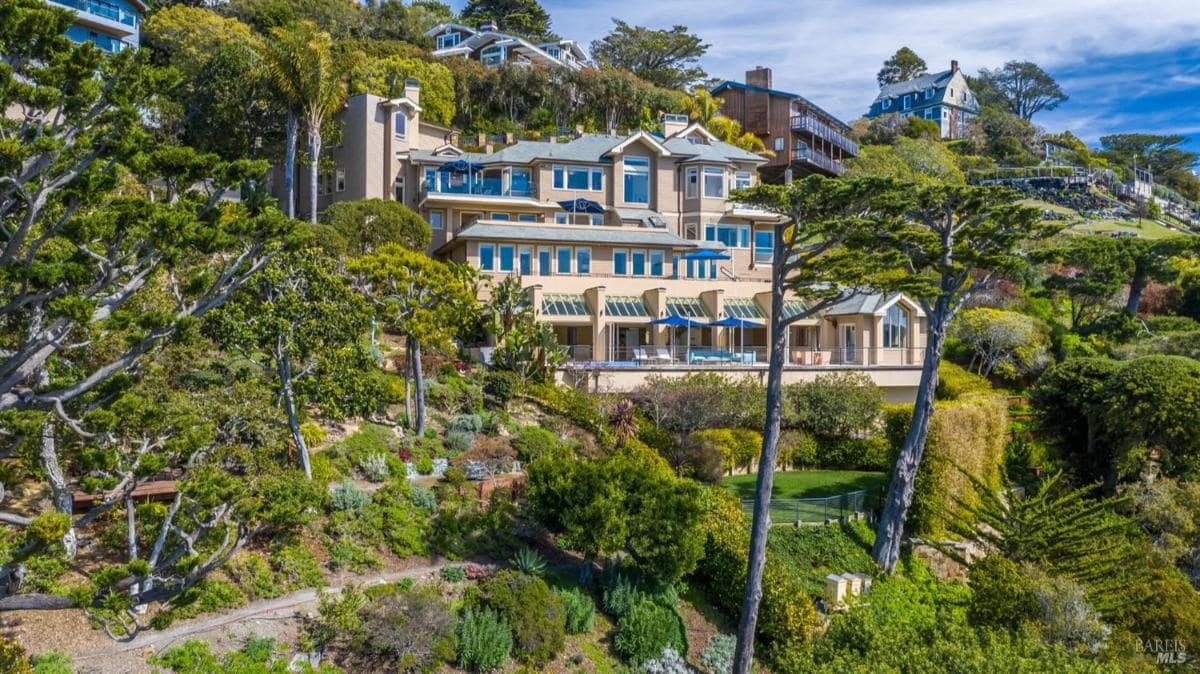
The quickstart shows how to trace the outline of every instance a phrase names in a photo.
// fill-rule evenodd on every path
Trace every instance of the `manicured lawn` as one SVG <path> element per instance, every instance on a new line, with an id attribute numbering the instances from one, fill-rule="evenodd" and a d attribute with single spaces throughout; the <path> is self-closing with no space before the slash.
<path id="1" fill-rule="evenodd" d="M 1174 235 L 1179 233 L 1168 228 L 1152 220 L 1145 219 L 1133 220 L 1121 220 L 1087 219 L 1071 225 L 1071 230 L 1078 232 L 1114 232 L 1125 231 L 1132 232 L 1143 238 L 1156 239 Z"/>
<path id="2" fill-rule="evenodd" d="M 796 498 L 816 498 L 837 495 L 858 490 L 872 490 L 878 492 L 886 485 L 887 477 L 884 473 L 877 472 L 830 470 L 797 471 L 777 472 L 774 477 L 772 496 L 779 499 Z M 753 498 L 756 485 L 757 473 L 729 476 L 724 479 L 724 486 L 740 498 L 747 499 Z"/>

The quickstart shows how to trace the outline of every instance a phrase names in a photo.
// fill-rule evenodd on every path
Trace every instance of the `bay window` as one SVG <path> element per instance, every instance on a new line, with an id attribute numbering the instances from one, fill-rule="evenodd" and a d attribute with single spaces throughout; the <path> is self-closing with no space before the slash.
<path id="1" fill-rule="evenodd" d="M 734 189 L 748 189 L 752 186 L 753 178 L 752 172 L 748 171 L 739 171 L 734 174 Z"/>
<path id="2" fill-rule="evenodd" d="M 717 167 L 705 167 L 703 171 L 704 175 L 704 182 L 703 186 L 705 198 L 725 198 L 725 174 L 724 169 Z"/>

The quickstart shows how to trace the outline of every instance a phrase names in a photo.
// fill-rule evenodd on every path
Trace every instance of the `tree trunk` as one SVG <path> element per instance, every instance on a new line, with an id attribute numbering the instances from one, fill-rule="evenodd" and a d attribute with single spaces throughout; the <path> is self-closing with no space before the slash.
<path id="1" fill-rule="evenodd" d="M 1135 272 L 1131 281 L 1128 299 L 1126 304 L 1125 311 L 1129 316 L 1136 316 L 1140 305 L 1140 301 L 1144 291 L 1147 282 L 1147 278 L 1146 274 L 1139 272 Z"/>
<path id="2" fill-rule="evenodd" d="M 408 347 L 411 351 L 413 362 L 415 407 L 416 417 L 415 431 L 418 437 L 423 436 L 425 430 L 426 416 L 425 397 L 419 340 L 410 336 L 408 340 Z"/>
<path id="3" fill-rule="evenodd" d="M 136 530 L 136 517 L 135 508 L 132 495 L 127 495 L 125 499 L 127 534 L 128 560 L 132 562 L 138 559 L 138 552 Z M 131 596 L 136 596 L 140 590 L 139 584 L 135 583 L 130 590 Z"/>
<path id="4" fill-rule="evenodd" d="M 281 343 L 277 355 L 282 396 L 288 418 L 289 428 L 301 460 L 302 466 L 307 478 L 312 479 L 312 473 L 309 452 L 299 426 L 295 403 L 291 368 L 290 355 Z"/>
<path id="5" fill-rule="evenodd" d="M 412 352 L 410 344 L 406 344 L 405 355 L 405 363 L 403 376 L 405 389 L 405 405 L 406 425 L 409 430 L 413 429 L 413 415 L 411 393 L 411 380 L 413 372 L 412 363 Z"/>
<path id="6" fill-rule="evenodd" d="M 898 560 L 904 527 L 913 496 L 916 475 L 925 446 L 929 425 L 934 409 L 938 373 L 947 326 L 950 318 L 949 298 L 942 297 L 938 299 L 935 310 L 929 314 L 929 332 L 922 372 L 911 422 L 904 444 L 893 468 L 872 554 L 879 565 L 888 573 L 893 573 Z"/>
<path id="7" fill-rule="evenodd" d="M 40 456 L 41 463 L 51 488 L 52 501 L 56 510 L 71 518 L 73 513 L 73 497 L 63 473 L 58 458 L 54 425 L 49 421 L 45 421 L 41 430 L 42 438 Z M 77 538 L 73 518 L 70 525 L 62 538 L 62 542 L 67 558 L 74 558 L 77 551 Z"/>
<path id="8" fill-rule="evenodd" d="M 761 599 L 763 574 L 765 566 L 767 539 L 770 526 L 770 504 L 782 414 L 782 374 L 786 353 L 787 323 L 783 316 L 784 276 L 783 265 L 777 265 L 772 274 L 771 347 L 766 397 L 766 418 L 757 481 L 745 590 L 737 634 L 737 641 L 732 672 L 736 674 L 749 674 L 753 663 L 754 638 Z M 776 234 L 776 259 L 782 259 L 782 237 Z"/>
<path id="9" fill-rule="evenodd" d="M 591 581 L 595 556 L 592 552 L 586 552 L 582 563 L 578 579 L 580 586 L 587 588 Z"/>
<path id="10" fill-rule="evenodd" d="M 318 197 L 317 193 L 319 166 L 319 157 L 321 149 L 321 136 L 319 127 L 315 128 L 310 128 L 308 134 L 309 140 L 310 166 L 310 203 L 309 222 L 315 224 L 317 221 L 317 211 Z"/>
<path id="11" fill-rule="evenodd" d="M 294 113 L 289 111 L 287 115 L 286 128 L 284 171 L 284 189 L 285 193 L 284 206 L 285 214 L 290 218 L 295 218 L 295 180 L 296 154 L 298 138 L 298 121 Z"/>

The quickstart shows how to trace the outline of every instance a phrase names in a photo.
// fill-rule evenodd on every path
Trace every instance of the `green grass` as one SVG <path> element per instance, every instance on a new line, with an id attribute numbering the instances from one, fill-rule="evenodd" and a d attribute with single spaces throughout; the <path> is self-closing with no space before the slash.
<path id="1" fill-rule="evenodd" d="M 1178 234 L 1179 232 L 1166 227 L 1153 220 L 1143 219 L 1134 220 L 1086 219 L 1071 225 L 1070 230 L 1077 232 L 1090 233 L 1127 231 L 1136 233 L 1140 237 L 1151 239 L 1158 239 Z"/>
<path id="2" fill-rule="evenodd" d="M 800 471 L 776 472 L 771 497 L 780 499 L 797 498 L 817 498 L 837 495 L 864 489 L 879 491 L 886 485 L 887 475 L 879 472 L 834 470 L 808 470 Z M 747 499 L 754 498 L 757 474 L 750 474 L 729 476 L 724 479 L 724 486 L 740 498 Z"/>

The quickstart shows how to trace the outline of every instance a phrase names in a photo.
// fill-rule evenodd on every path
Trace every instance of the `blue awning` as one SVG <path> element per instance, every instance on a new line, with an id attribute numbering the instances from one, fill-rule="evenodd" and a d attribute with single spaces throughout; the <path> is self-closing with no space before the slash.
<path id="1" fill-rule="evenodd" d="M 604 207 L 600 204 L 594 201 L 583 198 L 561 201 L 557 202 L 560 207 L 565 211 L 572 213 L 599 214 L 605 213 Z"/>
<path id="2" fill-rule="evenodd" d="M 438 169 L 439 172 L 450 173 L 472 173 L 484 170 L 484 165 L 460 159 L 444 163 Z"/>
<path id="3" fill-rule="evenodd" d="M 690 319 L 686 317 L 675 315 L 671 315 L 651 321 L 650 324 L 657 325 L 664 325 L 672 327 L 705 327 L 707 323 Z"/>
<path id="4" fill-rule="evenodd" d="M 709 249 L 703 249 L 688 253 L 683 256 L 683 260 L 728 260 L 732 258 L 728 253 Z"/>
<path id="5" fill-rule="evenodd" d="M 732 316 L 728 316 L 724 318 L 713 322 L 705 324 L 710 327 L 726 327 L 749 328 L 754 328 L 765 327 L 763 323 L 755 322 Z"/>

